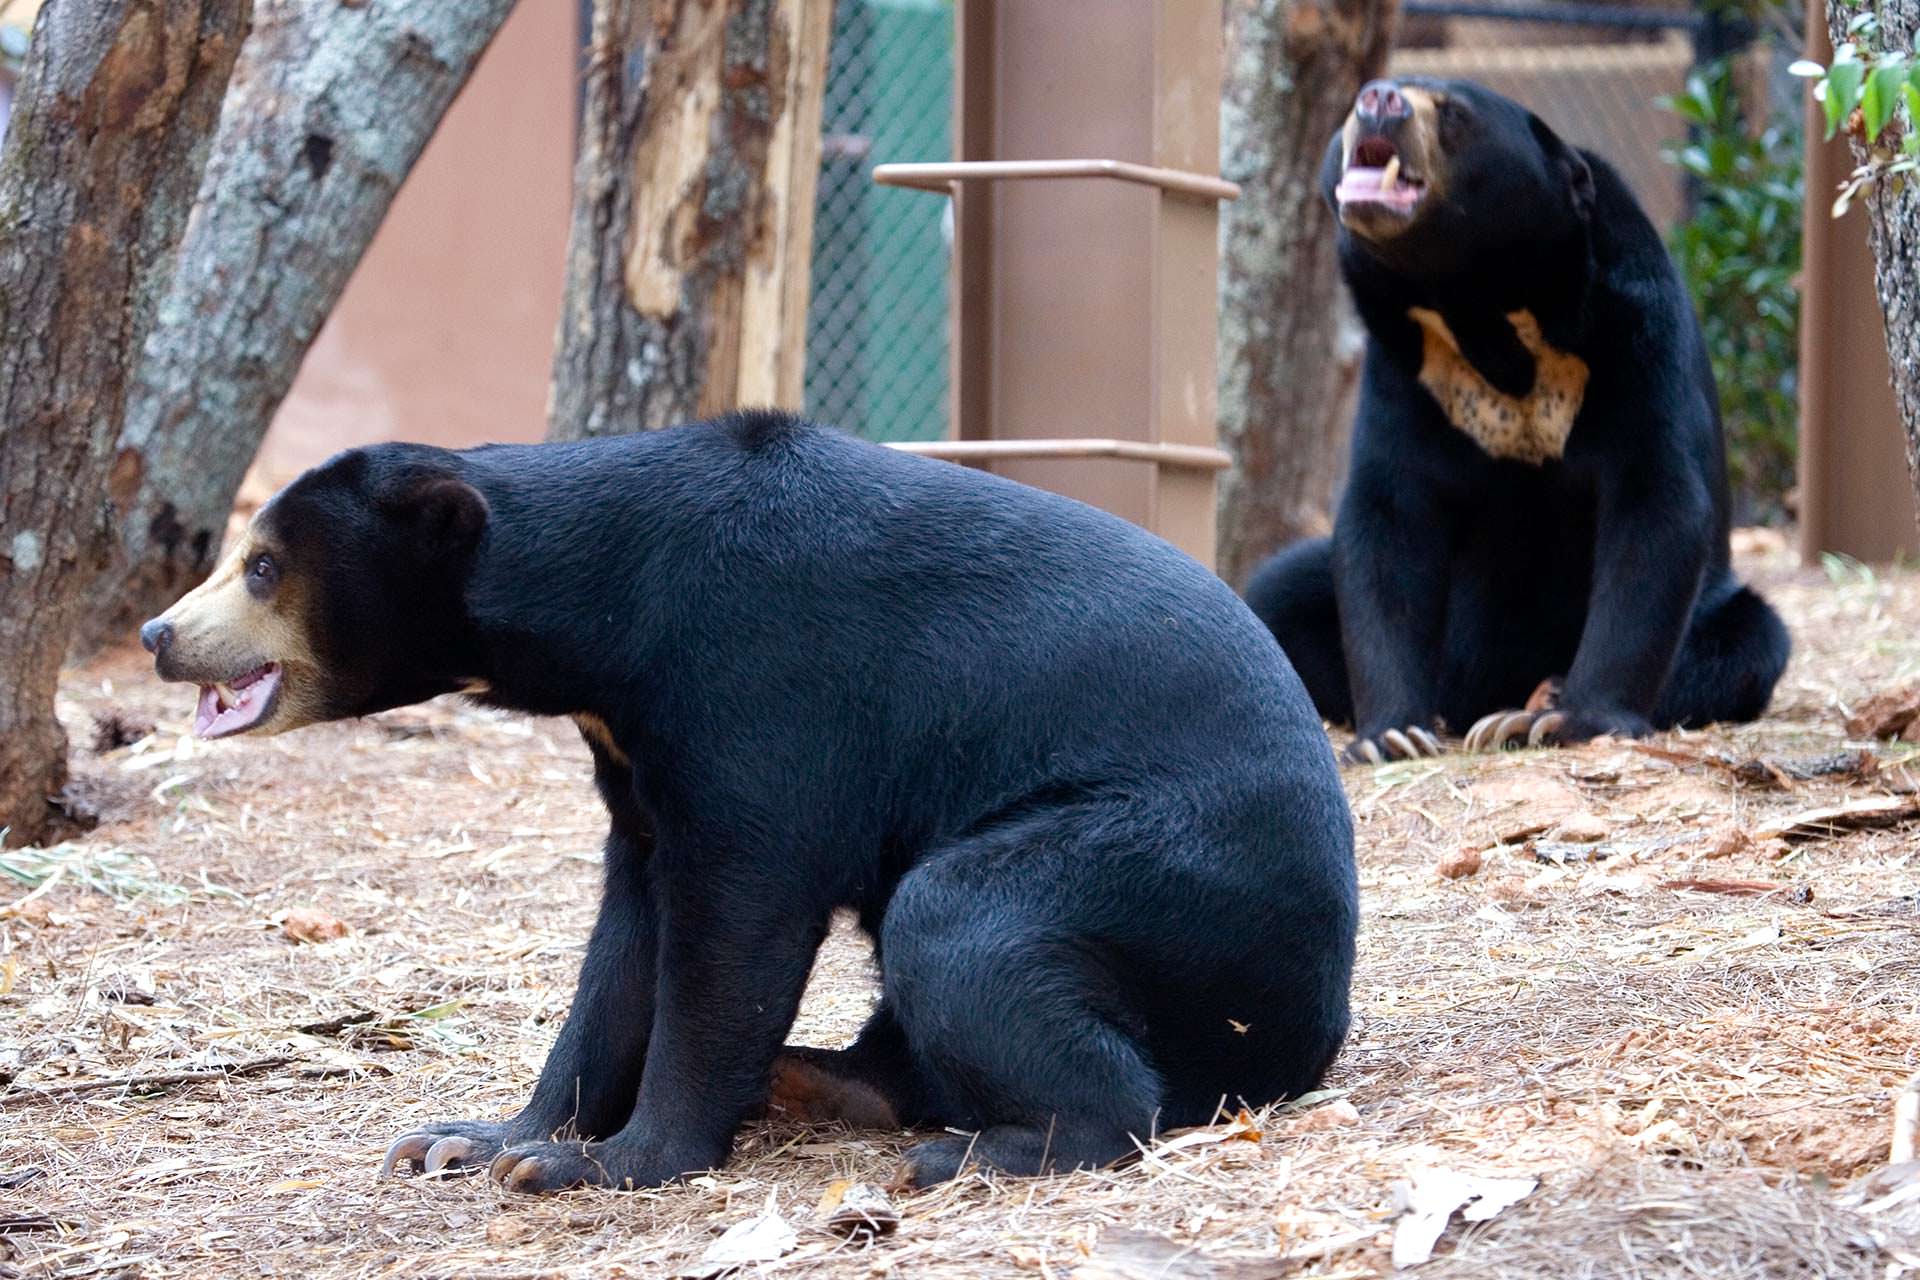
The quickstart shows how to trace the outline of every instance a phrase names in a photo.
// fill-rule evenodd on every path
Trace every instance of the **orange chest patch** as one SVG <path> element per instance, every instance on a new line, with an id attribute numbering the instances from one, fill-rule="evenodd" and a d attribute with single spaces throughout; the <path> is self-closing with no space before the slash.
<path id="1" fill-rule="evenodd" d="M 1407 313 L 1423 329 L 1423 355 L 1419 379 L 1454 427 L 1471 437 L 1488 455 L 1537 465 L 1562 456 L 1575 419 L 1581 408 L 1590 372 L 1585 362 L 1546 343 L 1535 315 L 1523 309 L 1506 315 L 1519 341 L 1535 361 L 1535 384 L 1525 396 L 1512 396 L 1497 389 L 1462 355 L 1457 340 L 1440 314 L 1417 306 Z"/>

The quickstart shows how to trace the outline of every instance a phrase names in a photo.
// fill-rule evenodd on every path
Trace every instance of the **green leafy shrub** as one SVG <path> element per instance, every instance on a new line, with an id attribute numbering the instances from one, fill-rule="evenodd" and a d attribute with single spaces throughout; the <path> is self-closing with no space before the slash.
<path id="1" fill-rule="evenodd" d="M 1724 61 L 1701 68 L 1689 77 L 1685 90 L 1662 104 L 1693 126 L 1693 136 L 1663 153 L 1694 180 L 1693 215 L 1672 233 L 1671 248 L 1698 309 L 1722 402 L 1737 520 L 1774 521 L 1785 516 L 1785 497 L 1794 482 L 1797 415 L 1798 297 L 1794 282 L 1801 265 L 1801 212 L 1804 195 L 1803 159 L 1796 127 L 1777 118 L 1754 131 L 1744 116 L 1729 65 Z"/>

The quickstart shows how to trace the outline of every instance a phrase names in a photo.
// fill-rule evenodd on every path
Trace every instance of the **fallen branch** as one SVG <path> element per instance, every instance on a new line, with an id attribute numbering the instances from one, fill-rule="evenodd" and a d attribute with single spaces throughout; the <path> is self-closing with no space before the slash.
<path id="1" fill-rule="evenodd" d="M 1894 826 L 1920 818 L 1920 801 L 1892 796 L 1868 797 L 1834 806 L 1804 810 L 1755 829 L 1752 834 L 1759 840 L 1782 838 L 1792 842 L 1833 836 L 1856 830 Z"/>
<path id="2" fill-rule="evenodd" d="M 255 1076 L 300 1060 L 292 1055 L 278 1055 L 253 1060 L 227 1067 L 79 1081 L 43 1086 L 15 1084 L 7 1096 L 24 1093 L 46 1098 L 66 1097 L 119 1089 L 148 1092 L 165 1087 Z"/>
<path id="3" fill-rule="evenodd" d="M 1796 782 L 1825 778 L 1843 778 L 1859 781 L 1873 780 L 1879 775 L 1881 764 L 1874 751 L 1863 749 L 1806 757 L 1776 759 L 1761 757 L 1738 759 L 1728 754 L 1670 747 L 1649 743 L 1632 743 L 1632 749 L 1644 755 L 1680 766 L 1703 765 L 1717 770 L 1745 785 L 1768 790 L 1793 790 Z"/>
<path id="4" fill-rule="evenodd" d="M 1812 891 L 1804 885 L 1792 885 L 1780 882 L 1761 880 L 1744 880 L 1680 878 L 1660 881 L 1660 888 L 1736 896 L 1763 896 L 1782 894 L 1798 904 L 1812 901 Z"/>

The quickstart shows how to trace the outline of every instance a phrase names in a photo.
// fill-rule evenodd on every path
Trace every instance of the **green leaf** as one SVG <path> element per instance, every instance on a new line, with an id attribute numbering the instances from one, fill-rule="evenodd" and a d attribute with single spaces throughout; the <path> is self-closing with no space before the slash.
<path id="1" fill-rule="evenodd" d="M 1854 107 L 1859 106 L 1863 85 L 1863 65 L 1857 61 L 1836 61 L 1823 82 L 1826 87 L 1824 105 L 1827 123 L 1827 138 L 1833 137 Z"/>
<path id="2" fill-rule="evenodd" d="M 1903 59 L 1896 55 L 1889 55 L 1873 68 L 1866 77 L 1862 94 L 1861 108 L 1864 116 L 1867 137 L 1870 142 L 1878 137 L 1892 117 L 1900 100 L 1902 90 L 1909 87 L 1906 82 L 1908 69 Z"/>

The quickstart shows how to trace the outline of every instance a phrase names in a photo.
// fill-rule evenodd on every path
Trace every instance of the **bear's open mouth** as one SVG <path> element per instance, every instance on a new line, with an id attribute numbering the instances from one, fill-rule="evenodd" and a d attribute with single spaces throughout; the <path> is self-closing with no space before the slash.
<path id="1" fill-rule="evenodd" d="M 278 663 L 269 662 L 227 681 L 201 685 L 194 726 L 196 736 L 205 739 L 219 738 L 242 732 L 260 723 L 273 709 L 281 689 L 282 669 Z"/>
<path id="2" fill-rule="evenodd" d="M 1375 205 L 1410 214 L 1425 193 L 1426 185 L 1421 177 L 1405 169 L 1397 148 L 1389 138 L 1377 135 L 1360 140 L 1354 147 L 1335 192 L 1337 202 L 1343 209 L 1352 204 Z"/>

